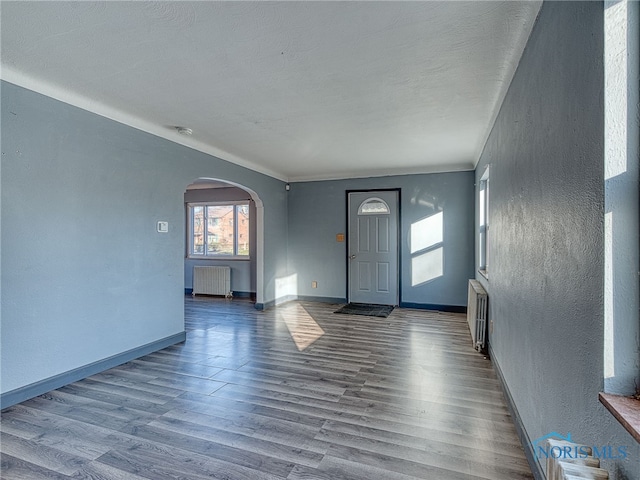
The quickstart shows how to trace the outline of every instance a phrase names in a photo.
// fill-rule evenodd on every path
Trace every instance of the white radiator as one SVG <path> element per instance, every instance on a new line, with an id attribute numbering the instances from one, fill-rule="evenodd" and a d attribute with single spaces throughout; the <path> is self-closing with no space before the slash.
<path id="1" fill-rule="evenodd" d="M 592 448 L 565 441 L 553 439 L 547 439 L 546 450 L 550 454 L 547 458 L 546 469 L 547 480 L 608 480 L 609 476 L 608 472 L 600 468 L 600 460 L 592 456 Z M 554 455 L 553 452 L 569 452 L 569 455 Z"/>
<path id="2" fill-rule="evenodd" d="M 485 348 L 485 337 L 487 326 L 487 294 L 481 284 L 476 280 L 470 278 L 468 289 L 468 295 L 467 318 L 472 338 L 473 345 L 476 350 L 481 351 Z"/>
<path id="3" fill-rule="evenodd" d="M 200 294 L 217 295 L 223 295 L 227 297 L 232 297 L 230 285 L 230 267 L 226 266 L 193 266 L 193 284 L 192 295 Z"/>

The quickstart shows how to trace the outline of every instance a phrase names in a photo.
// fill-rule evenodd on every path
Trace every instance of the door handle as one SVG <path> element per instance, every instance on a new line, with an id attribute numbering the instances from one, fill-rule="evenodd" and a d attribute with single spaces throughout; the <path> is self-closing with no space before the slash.
<path id="1" fill-rule="evenodd" d="M 350 255 L 349 258 L 350 259 L 352 260 L 356 258 L 356 255 L 354 254 L 352 255 Z"/>

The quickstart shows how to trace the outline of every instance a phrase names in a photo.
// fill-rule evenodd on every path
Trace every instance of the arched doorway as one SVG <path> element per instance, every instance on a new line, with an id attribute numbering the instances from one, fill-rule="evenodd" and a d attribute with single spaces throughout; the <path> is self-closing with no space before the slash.
<path id="1" fill-rule="evenodd" d="M 212 264 L 211 265 L 229 264 L 232 269 L 232 289 L 244 294 L 255 294 L 256 305 L 263 305 L 264 279 L 264 213 L 263 202 L 255 191 L 243 185 L 228 180 L 209 177 L 200 177 L 186 187 L 184 199 L 187 224 L 185 240 L 185 290 L 190 289 L 191 271 L 194 265 Z M 209 232 L 208 238 L 203 237 L 198 245 L 198 251 L 195 251 L 190 223 L 193 213 L 192 209 L 209 205 L 218 207 L 229 206 L 229 212 L 241 205 L 246 201 L 251 213 L 249 217 L 251 231 L 254 232 L 249 243 L 249 258 L 243 258 L 246 252 L 238 250 L 239 238 L 234 237 L 235 247 L 229 245 L 217 252 L 220 239 L 216 235 L 220 228 L 214 227 L 215 231 Z M 236 225 L 233 230 L 235 235 L 241 236 L 241 221 L 236 219 Z M 224 236 L 231 235 L 224 229 Z"/>

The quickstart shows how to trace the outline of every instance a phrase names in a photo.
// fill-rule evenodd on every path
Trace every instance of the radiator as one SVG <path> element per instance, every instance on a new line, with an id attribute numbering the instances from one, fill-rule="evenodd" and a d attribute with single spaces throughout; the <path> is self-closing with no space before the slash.
<path id="1" fill-rule="evenodd" d="M 227 297 L 232 297 L 230 285 L 230 267 L 226 266 L 193 266 L 193 284 L 192 295 L 200 294 L 217 295 L 223 295 Z"/>
<path id="2" fill-rule="evenodd" d="M 481 351 L 485 348 L 485 337 L 487 326 L 487 294 L 481 284 L 476 280 L 470 278 L 468 289 L 468 295 L 467 318 L 471 334 L 473 345 L 476 350 Z"/>
<path id="3" fill-rule="evenodd" d="M 553 439 L 547 439 L 547 451 L 551 454 L 546 458 L 547 480 L 608 480 L 609 476 L 608 472 L 600 468 L 600 460 L 592 456 L 592 448 L 565 441 Z M 570 455 L 553 455 L 554 450 L 558 452 L 563 451 L 573 452 L 573 459 Z"/>

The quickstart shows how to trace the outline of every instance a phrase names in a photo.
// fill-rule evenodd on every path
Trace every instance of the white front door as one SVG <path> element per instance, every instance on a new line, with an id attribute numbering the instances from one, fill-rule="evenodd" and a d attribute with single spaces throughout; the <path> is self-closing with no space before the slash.
<path id="1" fill-rule="evenodd" d="M 353 303 L 363 303 L 387 305 L 398 305 L 398 191 L 375 191 L 373 192 L 352 192 L 348 194 L 349 216 L 349 257 L 348 261 L 349 289 L 349 301 Z"/>

